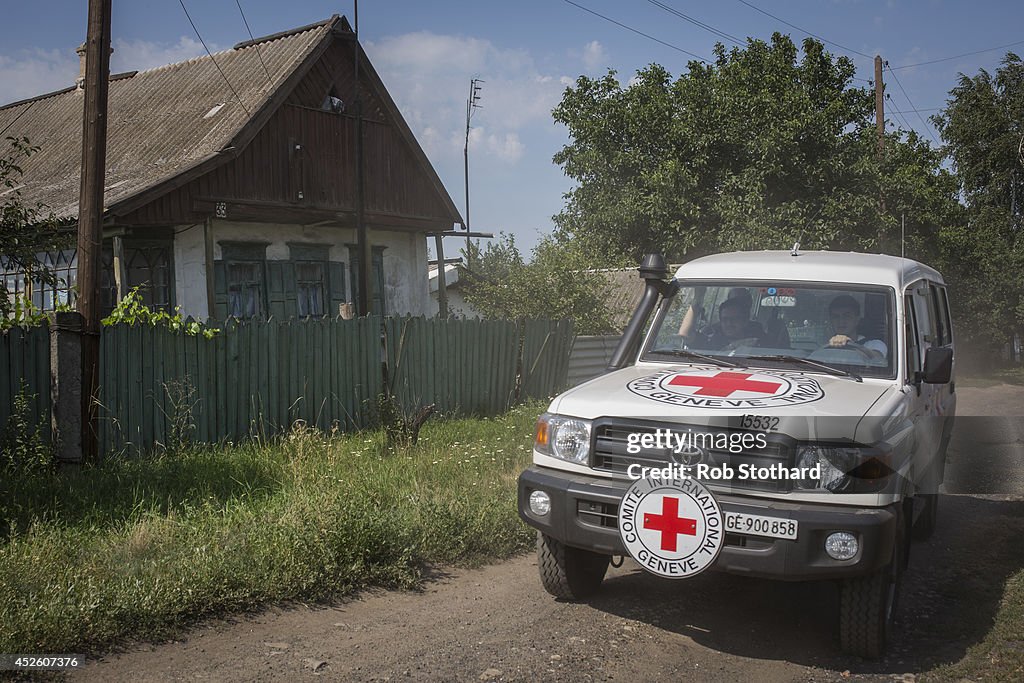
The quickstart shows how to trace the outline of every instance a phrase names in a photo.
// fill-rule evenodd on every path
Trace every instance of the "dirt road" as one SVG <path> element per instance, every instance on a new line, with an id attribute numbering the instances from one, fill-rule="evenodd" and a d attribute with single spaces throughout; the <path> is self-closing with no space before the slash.
<path id="1" fill-rule="evenodd" d="M 835 641 L 836 590 L 832 583 L 788 584 L 710 573 L 682 582 L 656 580 L 629 562 L 610 573 L 600 596 L 585 604 L 558 603 L 541 590 L 532 554 L 478 570 L 435 574 L 421 593 L 369 591 L 348 602 L 328 607 L 293 606 L 198 626 L 177 642 L 134 646 L 91 663 L 72 677 L 84 680 L 359 680 L 571 681 L 720 680 L 803 681 L 847 680 L 843 675 L 888 681 L 958 659 L 988 632 L 1007 578 L 1024 566 L 1024 495 L 1024 491 L 999 495 L 947 495 L 942 498 L 939 530 L 931 542 L 914 545 L 901 605 L 901 626 L 886 660 L 872 664 L 839 654 Z M 993 414 L 985 409 L 996 399 L 1024 414 L 1024 387 L 962 388 L 959 407 L 962 414 Z M 950 460 L 964 459 L 980 435 L 981 423 L 973 420 L 958 426 Z M 996 438 L 1016 439 L 1015 430 Z"/>

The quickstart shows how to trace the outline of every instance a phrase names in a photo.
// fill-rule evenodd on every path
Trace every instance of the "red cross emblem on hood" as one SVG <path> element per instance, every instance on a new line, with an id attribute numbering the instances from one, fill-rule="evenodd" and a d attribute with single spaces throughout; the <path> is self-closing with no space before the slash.
<path id="1" fill-rule="evenodd" d="M 768 382 L 749 379 L 753 373 L 726 372 L 720 372 L 713 376 L 678 375 L 668 383 L 675 386 L 694 386 L 700 388 L 693 394 L 697 396 L 728 397 L 737 391 L 742 391 L 767 394 L 774 394 L 780 387 L 782 383 Z"/>

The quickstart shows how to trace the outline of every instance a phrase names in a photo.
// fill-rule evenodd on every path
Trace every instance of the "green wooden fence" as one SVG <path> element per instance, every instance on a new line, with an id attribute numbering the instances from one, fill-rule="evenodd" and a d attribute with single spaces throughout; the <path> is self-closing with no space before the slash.
<path id="1" fill-rule="evenodd" d="M 103 450 L 148 450 L 184 436 L 200 442 L 236 441 L 276 434 L 299 419 L 322 428 L 353 429 L 371 425 L 386 371 L 390 388 L 407 412 L 433 402 L 439 411 L 457 414 L 493 415 L 507 410 L 517 398 L 551 396 L 565 387 L 572 330 L 569 321 L 493 321 L 410 318 L 363 318 L 355 320 L 259 321 L 229 322 L 211 339 L 145 326 L 119 326 L 104 328 L 101 339 L 101 442 Z"/>
<path id="2" fill-rule="evenodd" d="M 29 419 L 43 427 L 42 431 L 45 438 L 49 439 L 50 429 L 50 389 L 49 328 L 44 324 L 37 327 L 26 329 L 15 327 L 0 333 L 0 432 L 4 428 L 11 414 L 15 398 L 21 389 L 24 380 L 28 393 L 32 396 Z"/>

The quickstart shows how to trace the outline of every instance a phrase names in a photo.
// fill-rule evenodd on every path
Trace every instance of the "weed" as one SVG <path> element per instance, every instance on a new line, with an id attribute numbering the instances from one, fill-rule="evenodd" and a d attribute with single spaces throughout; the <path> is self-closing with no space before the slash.
<path id="1" fill-rule="evenodd" d="M 36 395 L 29 393 L 28 383 L 22 378 L 19 390 L 12 403 L 12 411 L 0 436 L 0 471 L 11 473 L 30 473 L 44 470 L 53 465 L 53 451 L 44 436 L 42 424 L 34 420 L 32 416 Z"/>

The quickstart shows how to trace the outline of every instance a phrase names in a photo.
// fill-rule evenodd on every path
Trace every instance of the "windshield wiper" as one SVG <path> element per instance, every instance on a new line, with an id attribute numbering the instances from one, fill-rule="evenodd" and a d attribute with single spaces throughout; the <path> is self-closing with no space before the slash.
<path id="1" fill-rule="evenodd" d="M 858 382 L 863 382 L 862 377 L 855 373 L 837 368 L 828 365 L 804 358 L 790 355 L 764 355 L 762 356 L 746 356 L 745 358 L 752 360 L 762 360 L 786 362 L 794 362 L 814 367 L 822 371 L 832 375 L 849 377 Z"/>
<path id="2" fill-rule="evenodd" d="M 716 357 L 694 352 L 689 350 L 681 349 L 654 349 L 650 353 L 667 355 L 686 358 L 693 358 L 702 360 L 716 365 L 728 367 L 741 367 L 739 364 Z"/>

